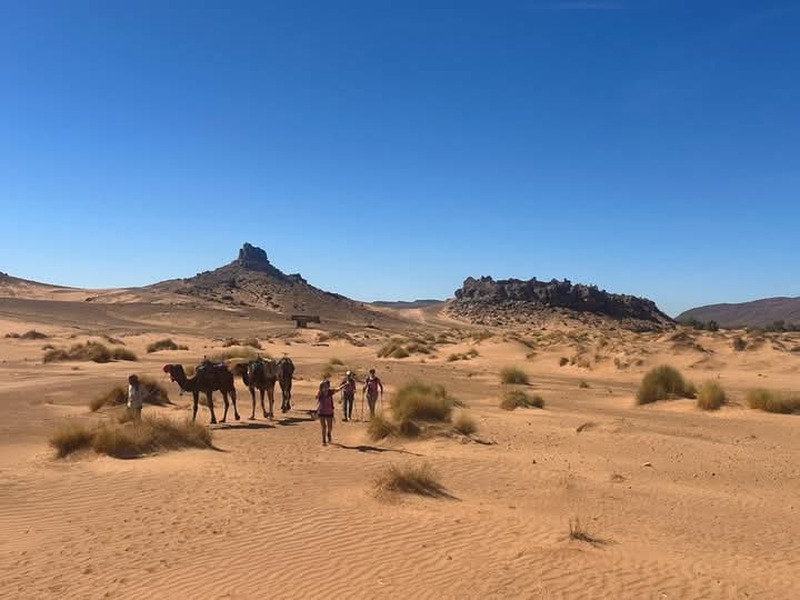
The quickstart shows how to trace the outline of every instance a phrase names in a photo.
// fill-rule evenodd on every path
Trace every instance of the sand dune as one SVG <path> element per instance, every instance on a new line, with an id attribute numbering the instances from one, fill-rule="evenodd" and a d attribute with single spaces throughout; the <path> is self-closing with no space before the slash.
<path id="1" fill-rule="evenodd" d="M 800 434 L 795 417 L 747 410 L 743 396 L 749 388 L 797 389 L 798 337 L 765 340 L 753 350 L 733 350 L 734 333 L 688 333 L 693 340 L 677 349 L 668 334 L 566 330 L 484 332 L 425 314 L 402 330 L 350 329 L 359 345 L 312 330 L 296 333 L 281 322 L 187 310 L 179 322 L 151 307 L 121 305 L 113 312 L 76 302 L 54 321 L 52 305 L 3 299 L 0 309 L 0 406 L 4 410 L 0 438 L 0 596 L 11 598 L 398 598 L 794 598 L 798 589 Z M 290 353 L 297 365 L 296 410 L 273 420 L 241 421 L 213 427 L 215 451 L 190 450 L 132 460 L 86 455 L 56 460 L 46 438 L 65 419 L 88 421 L 110 418 L 107 410 L 91 414 L 87 401 L 134 371 L 158 378 L 169 386 L 174 406 L 146 409 L 185 419 L 190 400 L 164 379 L 159 367 L 166 362 L 194 363 L 205 354 L 221 351 L 223 337 L 260 336 L 265 354 Z M 387 385 L 387 395 L 412 377 L 438 382 L 467 404 L 484 444 L 460 438 L 369 440 L 365 421 L 335 422 L 334 446 L 321 447 L 318 424 L 308 417 L 319 374 L 333 357 L 361 372 L 374 364 Z M 688 399 L 635 407 L 634 392 L 645 370 L 664 361 L 676 365 L 692 380 L 716 379 L 724 385 L 733 403 L 714 413 L 703 413 Z M 453 498 L 375 497 L 372 481 L 388 464 L 430 462 Z M 141 359 L 136 362 L 41 364 L 43 345 L 67 346 L 105 334 L 120 340 Z M 500 411 L 499 371 L 508 364 L 523 368 L 546 403 L 544 410 Z M 396 336 L 420 337 L 431 349 L 402 360 L 376 358 L 377 349 Z M 171 335 L 190 350 L 146 353 L 147 343 Z M 577 517 L 597 543 L 569 540 L 569 523 Z M 43 341 L 2 337 L 32 328 L 51 336 Z M 249 394 L 238 381 L 240 412 L 248 414 Z M 476 348 L 478 357 L 448 362 L 449 355 Z M 198 419 L 207 424 L 208 412 L 202 407 Z"/>

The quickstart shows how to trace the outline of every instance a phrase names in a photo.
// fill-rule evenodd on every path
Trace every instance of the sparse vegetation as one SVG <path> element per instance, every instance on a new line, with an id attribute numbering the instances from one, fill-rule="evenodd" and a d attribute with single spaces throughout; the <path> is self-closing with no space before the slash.
<path id="1" fill-rule="evenodd" d="M 91 361 L 99 363 L 105 363 L 118 360 L 133 361 L 139 360 L 133 351 L 120 347 L 109 348 L 103 344 L 93 341 L 89 341 L 84 344 L 76 344 L 68 349 L 56 348 L 46 351 L 43 360 L 46 363 L 60 361 Z"/>
<path id="2" fill-rule="evenodd" d="M 381 440 L 396 434 L 397 432 L 397 427 L 382 414 L 378 413 L 370 421 L 367 431 L 370 438 L 375 441 Z"/>
<path id="3" fill-rule="evenodd" d="M 127 387 L 119 385 L 110 389 L 106 392 L 92 399 L 89 404 L 91 410 L 94 412 L 105 406 L 112 406 L 125 404 L 127 401 Z M 166 388 L 157 381 L 151 378 L 142 376 L 140 379 L 140 384 L 146 392 L 144 402 L 155 405 L 165 405 L 170 403 L 169 396 Z"/>
<path id="4" fill-rule="evenodd" d="M 166 338 L 157 341 L 150 344 L 146 347 L 146 352 L 149 353 L 157 352 L 163 350 L 188 350 L 188 346 L 180 345 L 175 342 L 170 338 Z"/>
<path id="5" fill-rule="evenodd" d="M 407 338 L 394 337 L 379 349 L 377 356 L 380 358 L 394 358 L 399 359 L 406 358 L 413 354 L 423 354 L 427 355 L 431 354 L 432 350 L 427 344 L 424 339 L 418 338 L 405 339 Z"/>
<path id="6" fill-rule="evenodd" d="M 723 406 L 726 402 L 726 395 L 721 385 L 714 381 L 706 381 L 699 388 L 697 396 L 697 407 L 703 410 L 717 410 Z"/>
<path id="7" fill-rule="evenodd" d="M 91 448 L 97 453 L 119 458 L 131 458 L 156 452 L 186 448 L 212 448 L 211 431 L 207 428 L 190 421 L 177 422 L 165 417 L 147 416 L 139 423 L 118 424 L 104 423 L 91 425 L 75 423 L 65 424 L 50 437 L 50 445 L 56 449 L 58 457 L 64 457 L 76 451 Z"/>
<path id="8" fill-rule="evenodd" d="M 585 380 L 581 380 L 579 384 L 579 388 L 584 389 L 589 389 L 590 387 L 590 385 Z"/>
<path id="9" fill-rule="evenodd" d="M 393 464 L 388 467 L 375 478 L 375 486 L 378 493 L 395 492 L 414 494 L 429 497 L 445 497 L 450 496 L 440 482 L 438 473 L 426 462 L 418 465 L 408 464 L 401 465 Z"/>
<path id="10" fill-rule="evenodd" d="M 749 408 L 762 410 L 768 412 L 784 414 L 800 413 L 800 394 L 793 394 L 785 393 L 764 389 L 755 389 L 748 392 L 746 398 Z"/>
<path id="11" fill-rule="evenodd" d="M 45 339 L 49 338 L 49 336 L 36 330 L 30 330 L 26 332 L 21 334 L 13 332 L 7 334 L 3 337 L 11 339 L 36 340 Z"/>
<path id="12" fill-rule="evenodd" d="M 506 367 L 501 370 L 500 375 L 501 382 L 504 384 L 510 384 L 529 385 L 529 379 L 527 374 L 522 370 L 516 367 Z"/>
<path id="13" fill-rule="evenodd" d="M 413 381 L 400 388 L 390 401 L 393 414 L 398 421 L 411 420 L 416 420 L 440 422 L 449 422 L 451 417 L 452 409 L 459 404 L 456 400 L 450 397 L 442 385 L 417 381 Z"/>
<path id="14" fill-rule="evenodd" d="M 208 359 L 213 362 L 226 362 L 232 359 L 243 360 L 253 360 L 259 356 L 266 359 L 268 355 L 258 352 L 251 347 L 240 346 L 238 347 L 232 347 L 227 350 L 217 352 L 209 356 Z"/>
<path id="15" fill-rule="evenodd" d="M 523 408 L 544 408 L 544 401 L 542 397 L 538 395 L 534 395 L 532 396 L 521 390 L 509 390 L 503 397 L 500 404 L 500 408 L 510 411 L 520 407 Z"/>
<path id="16" fill-rule="evenodd" d="M 447 361 L 449 362 L 453 362 L 461 360 L 469 360 L 478 356 L 479 354 L 478 349 L 472 348 L 464 353 L 453 353 L 448 356 Z"/>
<path id="17" fill-rule="evenodd" d="M 453 429 L 457 432 L 462 434 L 468 436 L 476 432 L 478 427 L 475 419 L 465 412 L 461 410 L 456 417 L 453 424 Z"/>
<path id="18" fill-rule="evenodd" d="M 743 351 L 747 348 L 748 344 L 740 335 L 732 339 L 732 346 L 733 350 L 739 352 Z"/>
<path id="19" fill-rule="evenodd" d="M 254 348 L 258 350 L 262 350 L 262 345 L 258 339 L 254 337 L 241 340 L 234 338 L 229 338 L 225 340 L 222 344 L 224 348 L 229 348 L 235 346 L 244 346 Z"/>
<path id="20" fill-rule="evenodd" d="M 569 359 L 566 357 L 561 357 L 559 360 L 559 366 L 562 367 L 568 364 L 569 364 Z"/>
<path id="21" fill-rule="evenodd" d="M 693 385 L 685 379 L 677 369 L 668 365 L 662 365 L 651 370 L 644 376 L 636 396 L 636 402 L 641 405 L 661 400 L 677 398 L 693 398 L 696 391 Z"/>

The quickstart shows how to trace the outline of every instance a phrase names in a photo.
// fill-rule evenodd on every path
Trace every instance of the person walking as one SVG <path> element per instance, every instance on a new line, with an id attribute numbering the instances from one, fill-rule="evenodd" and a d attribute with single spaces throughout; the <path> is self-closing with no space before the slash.
<path id="1" fill-rule="evenodd" d="M 321 423 L 322 437 L 322 441 L 323 445 L 327 445 L 332 442 L 332 429 L 334 418 L 334 403 L 333 396 L 340 388 L 333 390 L 329 380 L 326 376 L 320 384 L 318 392 L 316 397 L 317 401 L 317 415 Z"/>
<path id="2" fill-rule="evenodd" d="M 356 385 L 357 381 L 353 372 L 348 370 L 344 379 L 341 384 L 339 389 L 343 390 L 343 420 L 348 421 L 352 420 L 352 414 L 355 401 Z"/>
<path id="3" fill-rule="evenodd" d="M 370 412 L 370 418 L 375 417 L 375 406 L 379 396 L 379 391 L 382 398 L 383 390 L 383 386 L 381 380 L 376 374 L 374 368 L 369 370 L 369 374 L 365 381 L 363 389 L 366 393 Z"/>
<path id="4" fill-rule="evenodd" d="M 128 379 L 128 393 L 127 408 L 132 417 L 133 421 L 137 423 L 141 421 L 141 415 L 145 391 L 141 385 L 138 376 L 135 374 L 131 374 Z"/>

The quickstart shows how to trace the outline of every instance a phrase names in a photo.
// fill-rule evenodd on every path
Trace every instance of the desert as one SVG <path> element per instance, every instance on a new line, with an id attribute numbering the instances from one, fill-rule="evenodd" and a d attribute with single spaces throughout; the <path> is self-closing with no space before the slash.
<path id="1" fill-rule="evenodd" d="M 756 388 L 785 392 L 797 389 L 800 333 L 697 329 L 660 320 L 650 331 L 622 327 L 619 320 L 562 309 L 533 312 L 528 318 L 505 322 L 502 311 L 490 310 L 491 326 L 456 317 L 453 301 L 399 307 L 362 305 L 309 293 L 302 308 L 322 314 L 321 323 L 298 329 L 285 312 L 231 299 L 220 304 L 213 289 L 182 296 L 163 289 L 67 290 L 6 278 L 0 309 L 0 355 L 2 423 L 0 522 L 3 531 L 1 596 L 25 598 L 310 597 L 631 598 L 794 598 L 797 587 L 797 488 L 800 446 L 796 417 L 749 408 L 747 397 Z M 259 407 L 250 421 L 250 395 L 240 376 L 235 378 L 240 419 L 212 425 L 202 397 L 196 422 L 211 433 L 211 447 L 168 452 L 158 448 L 122 458 L 82 449 L 60 458 L 47 441 L 66 424 L 116 423 L 125 404 L 89 405 L 135 372 L 167 390 L 168 403 L 146 404 L 142 413 L 181 422 L 190 418 L 191 400 L 162 370 L 165 363 L 196 365 L 206 356 L 236 364 L 258 356 L 278 358 L 288 354 L 295 366 L 291 411 L 281 412 L 279 389 L 273 418 L 264 418 Z M 348 369 L 362 379 L 374 367 L 386 388 L 376 409 L 388 429 L 376 435 L 359 387 L 352 421 L 344 421 L 337 401 L 332 443 L 322 447 L 314 414 L 317 385 L 325 374 L 337 385 Z M 661 365 L 670 365 L 696 386 L 712 381 L 724 389 L 725 403 L 717 410 L 700 410 L 695 398 L 676 398 L 638 405 L 637 395 L 645 373 Z M 443 389 L 454 402 L 445 418 L 418 419 L 412 432 L 392 421 L 393 399 L 411 384 Z M 88 343 L 126 351 L 101 363 L 88 358 L 44 361 L 46 353 Z M 251 294 L 256 279 L 275 285 L 270 302 L 281 302 L 280 281 L 264 268 L 246 263 L 241 257 L 223 269 L 240 269 L 246 280 L 236 294 Z M 416 488 L 386 486 L 386 478 L 401 471 L 429 477 Z M 500 405 L 508 396 L 525 400 L 519 406 Z M 219 418 L 222 402 L 218 391 L 213 395 Z M 296 280 L 293 292 L 307 294 Z"/>

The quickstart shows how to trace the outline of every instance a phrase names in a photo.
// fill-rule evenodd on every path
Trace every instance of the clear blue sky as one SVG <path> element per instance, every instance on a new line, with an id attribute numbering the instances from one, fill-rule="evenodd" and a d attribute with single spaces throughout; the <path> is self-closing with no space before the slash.
<path id="1" fill-rule="evenodd" d="M 0 0 L 0 270 L 25 278 L 75 286 L 127 286 L 192 275 L 231 261 L 245 240 L 263 247 L 278 268 L 300 273 L 317 286 L 363 300 L 449 297 L 466 276 L 564 278 L 652 298 L 671 315 L 698 304 L 800 294 L 800 5 L 797 1 L 577 0 L 262 2 Z"/>

